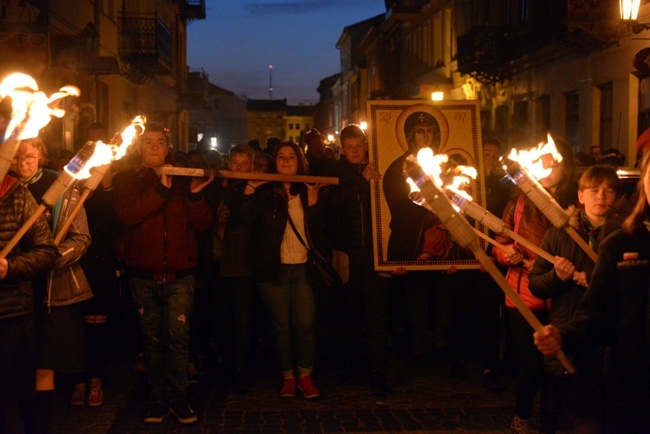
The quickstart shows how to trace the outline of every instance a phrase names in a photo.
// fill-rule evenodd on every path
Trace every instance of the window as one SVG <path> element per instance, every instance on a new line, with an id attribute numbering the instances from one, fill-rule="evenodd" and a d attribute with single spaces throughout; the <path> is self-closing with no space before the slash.
<path id="1" fill-rule="evenodd" d="M 289 130 L 293 130 L 294 126 L 294 125 L 293 123 L 289 123 L 289 124 L 288 126 Z"/>
<path id="2" fill-rule="evenodd" d="M 579 131 L 579 94 L 577 90 L 565 94 L 565 138 L 574 150 L 578 148 L 580 142 Z"/>

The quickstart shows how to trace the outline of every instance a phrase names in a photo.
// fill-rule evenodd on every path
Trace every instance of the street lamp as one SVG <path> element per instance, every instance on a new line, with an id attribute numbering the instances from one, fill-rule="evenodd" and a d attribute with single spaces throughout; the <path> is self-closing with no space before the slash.
<path id="1" fill-rule="evenodd" d="M 646 29 L 650 29 L 650 24 L 640 23 L 638 22 L 637 18 L 640 6 L 640 0 L 619 0 L 621 22 L 626 25 L 636 34 L 637 34 Z"/>

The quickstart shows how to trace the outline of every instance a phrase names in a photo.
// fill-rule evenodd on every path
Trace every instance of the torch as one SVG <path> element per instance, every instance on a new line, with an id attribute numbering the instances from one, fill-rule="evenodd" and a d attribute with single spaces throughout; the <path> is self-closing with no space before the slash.
<path id="1" fill-rule="evenodd" d="M 534 314 L 523 302 L 516 292 L 512 289 L 496 266 L 483 250 L 478 242 L 478 238 L 473 229 L 464 217 L 456 212 L 448 198 L 432 180 L 430 176 L 426 175 L 419 164 L 423 164 L 427 168 L 432 170 L 435 177 L 435 168 L 425 164 L 431 161 L 432 153 L 431 149 L 425 148 L 418 153 L 418 160 L 410 156 L 405 163 L 406 173 L 419 188 L 430 209 L 437 215 L 441 222 L 460 246 L 470 250 L 515 306 L 522 315 L 535 331 L 540 331 L 543 326 L 539 320 Z M 575 369 L 564 353 L 560 352 L 556 356 L 569 373 L 575 373 Z"/>
<path id="2" fill-rule="evenodd" d="M 542 249 L 537 245 L 511 230 L 506 226 L 505 222 L 494 215 L 468 198 L 458 193 L 448 190 L 447 189 L 450 202 L 455 205 L 464 213 L 478 222 L 483 224 L 496 233 L 500 233 L 509 237 L 554 265 L 556 261 L 554 256 Z"/>
<path id="3" fill-rule="evenodd" d="M 78 202 L 71 212 L 64 224 L 61 227 L 55 239 L 57 246 L 65 236 L 72 222 L 81 209 L 85 201 L 89 196 L 98 186 L 108 170 L 109 170 L 111 161 L 119 159 L 126 154 L 126 150 L 133 142 L 134 138 L 144 130 L 144 123 L 147 120 L 142 116 L 136 116 L 128 127 L 122 133 L 116 133 L 106 146 L 111 147 L 111 154 L 102 152 L 103 159 L 97 163 L 98 165 L 92 168 L 92 173 L 88 179 L 84 182 L 83 191 Z M 98 141 L 96 146 L 102 146 L 104 142 Z"/>
<path id="4" fill-rule="evenodd" d="M 76 180 L 90 177 L 90 169 L 112 158 L 113 153 L 112 146 L 106 145 L 100 142 L 87 142 L 73 158 L 69 162 L 61 173 L 45 193 L 41 199 L 41 203 L 35 211 L 9 241 L 0 253 L 0 257 L 5 258 L 26 232 L 34 223 L 47 207 L 53 207 L 65 192 Z"/>
<path id="5" fill-rule="evenodd" d="M 530 151 L 517 152 L 514 148 L 508 157 L 511 163 L 505 168 L 509 178 L 547 218 L 556 228 L 564 230 L 593 261 L 597 262 L 597 255 L 582 238 L 575 229 L 568 224 L 569 216 L 555 200 L 538 181 L 537 177 L 541 179 L 549 175 L 552 169 L 544 169 L 542 163 L 542 156 L 550 154 L 559 162 L 563 159 L 556 149 L 552 137 L 548 133 L 548 143 L 542 144 Z M 524 167 L 528 167 L 538 172 L 540 176 L 536 177 Z"/>
<path id="6" fill-rule="evenodd" d="M 79 90 L 73 86 L 64 86 L 57 92 L 48 97 L 42 92 L 38 92 L 38 86 L 32 77 L 21 73 L 15 73 L 6 77 L 0 84 L 0 98 L 10 98 L 12 103 L 12 111 L 0 149 L 0 180 L 2 180 L 8 171 L 21 140 L 36 137 L 39 131 L 48 124 L 52 116 L 63 117 L 65 111 L 61 109 L 54 109 L 49 106 L 54 102 L 68 96 L 79 96 Z"/>
<path id="7" fill-rule="evenodd" d="M 556 261 L 555 257 L 542 249 L 537 245 L 508 228 L 503 220 L 497 217 L 484 208 L 474 202 L 471 196 L 460 187 L 468 182 L 468 177 L 476 178 L 476 169 L 470 166 L 457 166 L 454 170 L 458 172 L 463 176 L 454 176 L 451 183 L 446 186 L 444 190 L 452 204 L 462 211 L 462 212 L 476 221 L 486 226 L 495 233 L 500 233 L 507 236 L 542 257 L 554 265 Z M 431 157 L 430 166 L 434 168 L 434 176 L 440 179 L 440 184 L 442 184 L 442 163 L 446 163 L 448 159 L 447 155 L 443 154 L 438 154 Z M 413 190 L 419 189 L 413 180 L 407 179 Z M 496 243 L 491 238 L 487 238 L 487 242 Z M 416 191 L 412 191 L 413 197 L 417 197 Z M 504 245 L 502 250 L 507 251 Z"/>

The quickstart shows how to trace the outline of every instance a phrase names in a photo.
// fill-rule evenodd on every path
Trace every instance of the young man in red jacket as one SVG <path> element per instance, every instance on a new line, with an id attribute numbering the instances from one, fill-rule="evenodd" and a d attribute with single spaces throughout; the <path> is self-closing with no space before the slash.
<path id="1" fill-rule="evenodd" d="M 189 185 L 181 178 L 173 180 L 171 176 L 161 173 L 168 153 L 167 129 L 156 123 L 147 123 L 136 149 L 141 158 L 141 166 L 117 176 L 114 183 L 114 205 L 117 216 L 121 223 L 124 240 L 119 252 L 125 267 L 136 307 L 140 315 L 144 351 L 152 402 L 151 409 L 143 420 L 148 423 L 160 423 L 171 411 L 181 424 L 194 423 L 198 418 L 187 402 L 190 319 L 193 305 L 197 250 L 196 233 L 208 229 L 211 219 L 211 212 L 201 190 L 214 179 L 193 179 Z"/>

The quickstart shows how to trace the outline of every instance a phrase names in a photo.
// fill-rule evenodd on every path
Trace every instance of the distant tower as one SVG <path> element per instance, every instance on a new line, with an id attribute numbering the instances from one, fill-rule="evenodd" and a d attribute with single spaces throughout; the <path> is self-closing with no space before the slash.
<path id="1" fill-rule="evenodd" d="M 273 65 L 269 65 L 269 100 L 272 100 L 273 85 L 272 84 L 272 73 Z"/>

